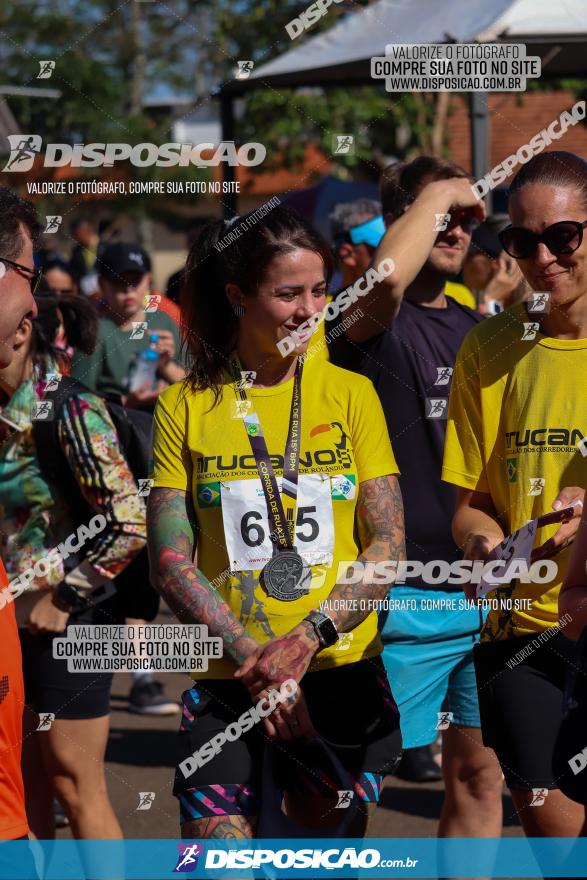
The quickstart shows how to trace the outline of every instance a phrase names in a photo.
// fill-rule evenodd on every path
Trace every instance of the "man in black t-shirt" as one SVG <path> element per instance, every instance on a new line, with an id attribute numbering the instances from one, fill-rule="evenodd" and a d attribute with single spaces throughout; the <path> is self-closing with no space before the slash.
<path id="1" fill-rule="evenodd" d="M 404 748 L 415 749 L 430 745 L 443 730 L 443 772 L 446 790 L 439 831 L 440 836 L 473 837 L 498 837 L 501 833 L 501 772 L 493 752 L 483 747 L 472 653 L 482 622 L 480 611 L 464 607 L 463 588 L 446 582 L 447 565 L 463 557 L 450 532 L 456 493 L 454 487 L 440 481 L 450 384 L 456 355 L 467 332 L 482 318 L 444 294 L 448 277 L 459 274 L 470 243 L 472 227 L 483 211 L 470 195 L 466 173 L 453 163 L 421 156 L 412 162 L 395 164 L 384 172 L 381 188 L 383 212 L 387 229 L 382 246 L 396 263 L 388 292 L 377 287 L 356 303 L 364 315 L 353 322 L 353 310 L 349 308 L 346 334 L 338 336 L 329 353 L 333 363 L 360 371 L 373 381 L 382 403 L 399 469 L 405 511 L 407 560 L 423 565 L 425 571 L 390 590 L 391 610 L 382 612 L 381 621 L 385 665 L 400 713 Z"/>

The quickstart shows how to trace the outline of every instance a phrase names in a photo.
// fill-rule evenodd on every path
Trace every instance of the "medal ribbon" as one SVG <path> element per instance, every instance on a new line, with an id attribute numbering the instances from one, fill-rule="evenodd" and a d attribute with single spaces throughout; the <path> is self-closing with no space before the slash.
<path id="1" fill-rule="evenodd" d="M 270 537 L 275 550 L 290 550 L 294 548 L 300 450 L 301 406 L 301 383 L 303 364 L 298 358 L 294 380 L 289 426 L 289 431 L 285 449 L 281 497 L 260 422 L 256 413 L 248 412 L 243 419 L 265 497 L 271 530 Z M 241 377 L 242 368 L 237 357 L 233 355 L 230 360 L 230 368 L 236 400 L 249 401 Z"/>

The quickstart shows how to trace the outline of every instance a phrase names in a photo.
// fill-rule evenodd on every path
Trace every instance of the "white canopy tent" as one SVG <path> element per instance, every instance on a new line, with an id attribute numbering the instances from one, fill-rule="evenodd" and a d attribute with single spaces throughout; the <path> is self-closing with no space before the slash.
<path id="1" fill-rule="evenodd" d="M 528 54 L 548 55 L 555 44 L 561 43 L 562 57 L 558 51 L 546 65 L 556 65 L 557 76 L 587 74 L 587 62 L 584 55 L 587 44 L 587 0 L 507 0 L 444 0 L 379 0 L 368 7 L 342 18 L 329 30 L 313 37 L 303 38 L 283 55 L 257 68 L 243 84 L 249 89 L 256 85 L 307 85 L 363 79 L 370 81 L 370 57 L 384 55 L 386 44 L 502 41 L 532 44 L 533 48 Z M 575 51 L 569 53 L 569 40 Z"/>
<path id="2" fill-rule="evenodd" d="M 542 77 L 587 77 L 587 0 L 477 0 L 378 0 L 372 5 L 342 18 L 327 31 L 315 36 L 303 36 L 283 55 L 255 68 L 247 80 L 234 80 L 226 84 L 220 92 L 223 139 L 234 139 L 233 98 L 257 88 L 275 89 L 302 86 L 326 87 L 373 84 L 380 88 L 382 83 L 370 77 L 371 57 L 384 55 L 387 44 L 462 42 L 510 42 L 527 44 L 527 55 L 539 55 L 542 60 Z M 473 174 L 481 177 L 487 170 L 489 129 L 486 94 L 472 92 L 470 103 Z"/>

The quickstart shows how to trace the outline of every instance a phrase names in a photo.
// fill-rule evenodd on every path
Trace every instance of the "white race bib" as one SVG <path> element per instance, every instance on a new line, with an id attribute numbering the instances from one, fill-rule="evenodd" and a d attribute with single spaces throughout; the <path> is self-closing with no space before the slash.
<path id="1" fill-rule="evenodd" d="M 263 567 L 273 555 L 273 545 L 269 536 L 272 527 L 269 522 L 266 504 L 260 478 L 221 483 L 221 503 L 225 538 L 231 572 L 255 570 Z M 296 514 L 295 547 L 307 564 L 314 565 L 331 563 L 334 549 L 334 528 L 330 477 L 323 474 L 306 474 L 298 476 L 298 494 Z M 282 477 L 276 477 L 277 483 L 281 494 Z"/>

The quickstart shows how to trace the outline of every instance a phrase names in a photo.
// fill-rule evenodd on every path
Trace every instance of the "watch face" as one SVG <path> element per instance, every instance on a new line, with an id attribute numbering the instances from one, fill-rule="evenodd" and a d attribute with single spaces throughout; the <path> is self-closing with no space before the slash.
<path id="1" fill-rule="evenodd" d="M 338 641 L 338 634 L 336 628 L 330 618 L 319 622 L 319 627 L 320 633 L 327 647 L 329 647 Z"/>

